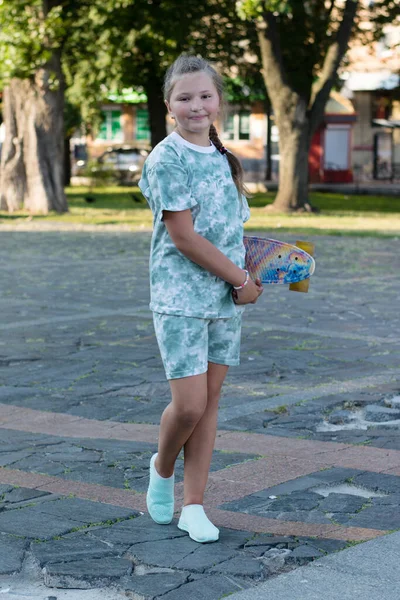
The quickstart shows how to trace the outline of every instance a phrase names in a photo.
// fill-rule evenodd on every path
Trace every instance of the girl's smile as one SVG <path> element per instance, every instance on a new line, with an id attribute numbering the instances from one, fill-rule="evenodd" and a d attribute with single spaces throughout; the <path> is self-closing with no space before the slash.
<path id="1" fill-rule="evenodd" d="M 209 146 L 209 127 L 217 118 L 220 107 L 220 99 L 216 88 L 211 77 L 206 73 L 201 71 L 199 72 L 186 74 L 177 80 L 172 91 L 170 99 L 166 104 L 169 112 L 175 119 L 178 132 L 182 137 L 195 144 L 203 146 Z"/>

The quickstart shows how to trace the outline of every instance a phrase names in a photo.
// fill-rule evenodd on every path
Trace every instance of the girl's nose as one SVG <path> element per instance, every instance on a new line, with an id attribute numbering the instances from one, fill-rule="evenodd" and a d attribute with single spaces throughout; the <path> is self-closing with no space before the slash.
<path id="1" fill-rule="evenodd" d="M 193 98 L 192 102 L 191 103 L 191 110 L 198 112 L 202 107 L 202 104 L 201 99 L 197 98 Z"/>

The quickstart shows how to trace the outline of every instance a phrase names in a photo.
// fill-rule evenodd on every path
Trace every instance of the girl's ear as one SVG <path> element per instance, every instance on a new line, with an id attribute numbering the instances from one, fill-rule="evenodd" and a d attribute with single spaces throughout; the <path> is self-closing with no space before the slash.
<path id="1" fill-rule="evenodd" d="M 165 104 L 170 115 L 171 115 L 171 108 L 169 103 L 166 99 L 165 102 Z"/>

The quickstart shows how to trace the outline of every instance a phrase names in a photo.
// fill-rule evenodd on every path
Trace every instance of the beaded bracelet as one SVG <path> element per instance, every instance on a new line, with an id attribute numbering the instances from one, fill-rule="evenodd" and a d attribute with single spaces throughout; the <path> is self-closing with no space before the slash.
<path id="1" fill-rule="evenodd" d="M 246 273 L 246 278 L 243 284 L 239 286 L 233 286 L 233 289 L 236 290 L 240 290 L 244 288 L 248 283 L 249 279 L 249 272 L 246 270 L 243 271 Z"/>

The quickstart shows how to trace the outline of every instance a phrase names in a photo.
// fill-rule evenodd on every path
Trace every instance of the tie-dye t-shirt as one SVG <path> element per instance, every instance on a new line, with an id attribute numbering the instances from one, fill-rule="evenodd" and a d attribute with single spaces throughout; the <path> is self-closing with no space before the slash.
<path id="1" fill-rule="evenodd" d="M 146 160 L 139 186 L 153 213 L 153 231 L 150 260 L 151 310 L 160 313 L 195 317 L 208 319 L 233 317 L 240 309 L 233 302 L 231 285 L 184 256 L 175 246 L 163 221 L 163 210 L 176 212 L 191 209 L 195 231 L 213 244 L 234 263 L 240 267 L 244 266 L 245 251 L 243 243 L 243 223 L 251 216 L 245 196 L 240 198 L 232 178 L 228 160 L 212 145 L 204 147 L 191 144 L 174 132 L 157 145 Z"/>

